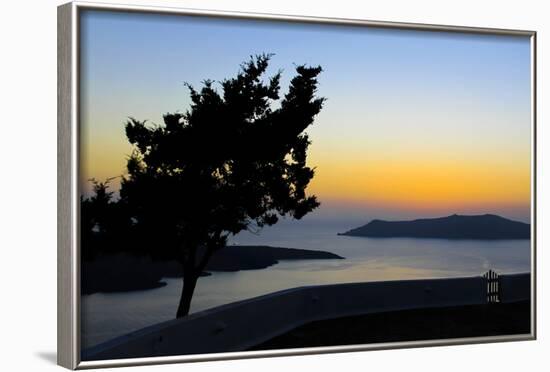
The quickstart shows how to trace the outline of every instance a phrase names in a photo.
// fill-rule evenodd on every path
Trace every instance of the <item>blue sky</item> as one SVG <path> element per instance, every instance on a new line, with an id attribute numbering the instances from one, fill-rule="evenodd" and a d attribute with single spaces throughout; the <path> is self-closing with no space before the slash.
<path id="1" fill-rule="evenodd" d="M 124 123 L 128 115 L 162 124 L 162 113 L 187 110 L 189 102 L 185 81 L 197 86 L 205 79 L 221 80 L 236 75 L 241 63 L 256 53 L 274 53 L 269 73 L 283 69 L 283 93 L 298 64 L 322 65 L 324 71 L 320 77 L 319 95 L 327 98 L 326 105 L 309 131 L 313 144 L 310 151 L 310 164 L 319 170 L 310 189 L 321 198 L 325 212 L 339 210 L 345 213 L 364 213 L 375 210 L 378 217 L 493 212 L 524 220 L 529 217 L 530 179 L 530 43 L 527 37 L 481 35 L 343 26 L 98 11 L 85 11 L 81 17 L 81 111 L 83 179 L 94 177 L 100 179 L 121 174 L 124 169 L 124 158 L 131 150 L 124 137 Z"/>

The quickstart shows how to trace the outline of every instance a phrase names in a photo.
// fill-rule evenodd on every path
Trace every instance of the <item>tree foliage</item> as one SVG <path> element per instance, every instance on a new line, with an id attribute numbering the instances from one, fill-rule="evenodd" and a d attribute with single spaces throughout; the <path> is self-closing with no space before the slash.
<path id="1" fill-rule="evenodd" d="M 216 83 L 207 79 L 199 90 L 188 84 L 192 106 L 184 113 L 168 113 L 164 115 L 164 125 L 154 125 L 132 118 L 126 123 L 126 136 L 135 149 L 127 162 L 127 174 L 121 181 L 120 202 L 127 211 L 134 229 L 148 241 L 148 250 L 157 255 L 178 260 L 183 266 L 184 286 L 177 316 L 187 315 L 196 282 L 213 252 L 224 247 L 229 236 L 245 229 L 255 230 L 276 223 L 282 215 L 299 219 L 317 207 L 319 203 L 315 196 L 306 194 L 306 189 L 315 171 L 306 164 L 309 137 L 305 131 L 323 107 L 324 98 L 316 97 L 320 67 L 297 66 L 285 97 L 280 97 L 281 71 L 265 79 L 271 55 L 255 56 L 242 65 L 238 76 Z"/>
<path id="2" fill-rule="evenodd" d="M 94 259 L 98 254 L 107 253 L 114 253 L 120 250 L 128 236 L 130 235 L 131 222 L 122 204 L 113 199 L 113 192 L 109 190 L 109 184 L 112 179 L 101 182 L 94 179 L 90 179 L 93 185 L 93 194 L 90 198 L 81 198 L 81 251 L 83 260 L 88 261 Z"/>

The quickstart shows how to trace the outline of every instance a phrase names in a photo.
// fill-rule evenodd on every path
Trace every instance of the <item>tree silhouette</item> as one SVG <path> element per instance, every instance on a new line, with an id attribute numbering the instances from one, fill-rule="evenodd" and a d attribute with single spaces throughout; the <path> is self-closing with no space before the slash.
<path id="1" fill-rule="evenodd" d="M 109 183 L 114 178 L 110 178 L 102 182 L 95 179 L 88 180 L 93 183 L 93 192 L 91 196 L 86 198 L 81 195 L 81 254 L 83 261 L 91 261 L 97 256 L 105 253 L 110 254 L 124 251 L 124 246 L 135 233 L 131 231 L 132 223 L 129 216 L 122 203 L 119 203 L 113 196 L 113 192 L 109 190 Z M 139 253 L 136 244 L 133 244 L 133 253 Z"/>
<path id="2" fill-rule="evenodd" d="M 182 317 L 188 314 L 197 280 L 215 251 L 224 247 L 228 237 L 245 229 L 254 230 L 276 223 L 281 215 L 299 219 L 320 205 L 316 197 L 306 195 L 306 188 L 314 175 L 314 170 L 306 165 L 306 155 L 310 140 L 304 130 L 310 125 L 323 106 L 324 98 L 316 97 L 317 79 L 322 67 L 297 66 L 288 91 L 282 100 L 279 96 L 281 72 L 263 81 L 271 55 L 262 54 L 244 63 L 236 77 L 219 82 L 223 91 L 218 92 L 211 80 L 204 81 L 201 90 L 196 90 L 187 83 L 192 104 L 186 113 L 169 113 L 164 115 L 164 126 L 150 126 L 131 117 L 126 124 L 126 135 L 134 150 L 127 163 L 127 174 L 121 182 L 120 200 L 128 209 L 135 227 L 141 233 L 153 238 L 149 242 L 151 252 L 179 260 L 183 270 L 183 287 L 176 317 Z M 281 103 L 277 109 L 273 108 L 275 102 Z"/>

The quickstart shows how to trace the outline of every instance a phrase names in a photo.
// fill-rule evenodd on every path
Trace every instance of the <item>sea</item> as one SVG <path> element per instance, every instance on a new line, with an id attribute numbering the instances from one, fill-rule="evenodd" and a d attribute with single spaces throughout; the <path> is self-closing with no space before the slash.
<path id="1" fill-rule="evenodd" d="M 358 226 L 348 221 L 285 221 L 257 232 L 243 232 L 230 239 L 229 244 L 252 245 L 262 245 L 328 251 L 346 259 L 282 261 L 266 269 L 231 272 L 212 272 L 212 276 L 200 277 L 191 305 L 191 313 L 289 288 L 311 285 L 375 281 L 478 276 L 491 269 L 503 274 L 529 272 L 531 267 L 531 245 L 529 240 L 463 240 L 400 238 L 373 238 L 342 236 L 337 234 Z M 128 333 L 157 323 L 174 319 L 182 285 L 182 279 L 163 279 L 168 285 L 156 289 L 118 293 L 98 293 L 83 296 L 81 303 L 81 348 L 87 348 Z"/>

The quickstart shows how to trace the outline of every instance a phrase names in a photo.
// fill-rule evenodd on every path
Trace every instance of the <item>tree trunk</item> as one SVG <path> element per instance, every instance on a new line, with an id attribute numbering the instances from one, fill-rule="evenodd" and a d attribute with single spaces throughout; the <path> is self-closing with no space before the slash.
<path id="1" fill-rule="evenodd" d="M 196 285 L 198 279 L 198 275 L 191 274 L 187 275 L 184 272 L 183 281 L 183 285 L 180 299 L 179 304 L 177 311 L 176 318 L 181 318 L 187 316 L 189 313 L 191 302 Z"/>
<path id="2" fill-rule="evenodd" d="M 182 258 L 181 262 L 183 269 L 183 285 L 180 299 L 178 309 L 176 314 L 176 318 L 181 318 L 187 316 L 189 313 L 191 303 L 197 281 L 207 264 L 214 250 L 213 248 L 208 247 L 199 261 L 197 266 L 196 253 L 196 249 L 191 249 L 188 256 Z"/>

